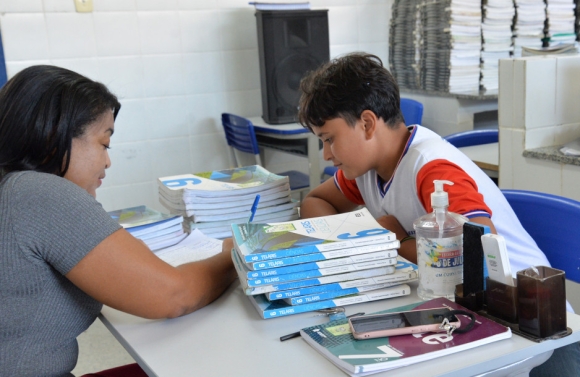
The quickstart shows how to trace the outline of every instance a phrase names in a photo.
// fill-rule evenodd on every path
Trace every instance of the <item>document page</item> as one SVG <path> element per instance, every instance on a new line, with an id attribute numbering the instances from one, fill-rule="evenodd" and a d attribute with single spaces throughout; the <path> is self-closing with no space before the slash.
<path id="1" fill-rule="evenodd" d="M 155 254 L 160 258 L 170 265 L 175 266 L 195 261 L 206 259 L 215 255 L 222 251 L 222 240 L 212 238 L 205 235 L 199 230 L 195 229 L 191 234 L 182 241 L 173 246 L 156 251 Z"/>

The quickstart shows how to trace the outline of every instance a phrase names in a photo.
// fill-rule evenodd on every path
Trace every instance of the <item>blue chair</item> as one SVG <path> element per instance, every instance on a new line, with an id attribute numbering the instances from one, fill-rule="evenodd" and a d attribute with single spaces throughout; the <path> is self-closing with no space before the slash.
<path id="1" fill-rule="evenodd" d="M 222 113 L 221 118 L 228 146 L 230 147 L 234 162 L 237 167 L 243 167 L 235 151 L 251 154 L 255 157 L 256 164 L 262 166 L 258 145 L 253 125 L 250 120 L 233 114 L 226 113 Z M 309 190 L 309 175 L 298 171 L 293 170 L 280 173 L 277 175 L 288 176 L 291 191 L 299 191 L 302 197 L 303 192 Z"/>
<path id="2" fill-rule="evenodd" d="M 418 124 L 420 125 L 422 121 L 423 109 L 423 104 L 420 102 L 412 99 L 406 98 L 400 98 L 400 108 L 407 126 Z M 323 169 L 323 177 L 329 176 L 333 176 L 338 169 L 333 166 L 328 166 Z"/>
<path id="3" fill-rule="evenodd" d="M 406 98 L 400 98 L 400 108 L 402 113 L 405 120 L 405 124 L 408 126 L 412 125 L 417 124 L 421 125 L 423 112 L 423 104 L 420 102 L 412 99 Z"/>
<path id="4" fill-rule="evenodd" d="M 444 137 L 445 141 L 446 140 L 457 148 L 486 144 L 497 143 L 499 139 L 499 133 L 498 129 L 479 129 L 477 130 L 473 130 L 460 132 L 449 135 Z"/>
<path id="5" fill-rule="evenodd" d="M 567 279 L 580 283 L 580 235 L 577 224 L 580 219 L 580 202 L 567 198 L 550 194 L 531 191 L 506 189 L 502 191 L 523 226 L 544 253 L 552 266 L 558 269 L 565 271 Z"/>

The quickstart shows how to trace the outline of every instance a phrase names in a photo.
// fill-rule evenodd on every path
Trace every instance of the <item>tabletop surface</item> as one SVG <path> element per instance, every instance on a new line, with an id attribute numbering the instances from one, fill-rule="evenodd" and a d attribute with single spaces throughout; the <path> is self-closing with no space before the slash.
<path id="1" fill-rule="evenodd" d="M 147 320 L 124 313 L 108 307 L 103 308 L 101 319 L 118 340 L 151 376 L 169 377 L 190 376 L 264 376 L 272 373 L 278 376 L 342 376 L 346 375 L 300 338 L 280 342 L 279 337 L 312 325 L 326 322 L 328 318 L 313 312 L 263 320 L 235 282 L 223 295 L 210 305 L 186 316 L 169 320 Z M 459 376 L 474 375 L 498 368 L 576 341 L 580 341 L 580 316 L 568 313 L 568 325 L 576 332 L 565 338 L 536 343 L 515 335 L 511 338 L 433 360 L 377 374 L 377 376 Z M 416 295 L 416 284 L 412 283 L 414 293 L 410 296 L 354 305 L 345 307 L 347 315 L 359 312 L 370 313 L 419 301 Z"/>
<path id="2" fill-rule="evenodd" d="M 490 143 L 488 144 L 478 145 L 466 147 L 458 148 L 479 166 L 484 169 L 486 169 L 498 171 L 499 163 L 499 143 Z"/>

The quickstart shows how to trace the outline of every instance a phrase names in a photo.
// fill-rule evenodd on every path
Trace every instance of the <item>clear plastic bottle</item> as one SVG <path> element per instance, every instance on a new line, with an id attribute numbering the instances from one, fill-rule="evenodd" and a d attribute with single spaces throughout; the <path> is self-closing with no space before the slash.
<path id="1" fill-rule="evenodd" d="M 454 301 L 455 286 L 463 282 L 463 225 L 468 219 L 464 216 L 447 211 L 449 202 L 447 193 L 443 189 L 444 184 L 453 185 L 453 182 L 444 180 L 434 180 L 435 189 L 431 196 L 431 204 L 433 208 L 433 212 L 418 218 L 413 224 L 416 233 L 417 255 L 417 261 L 419 272 L 418 296 L 423 300 L 428 300 L 439 297 L 445 297 Z"/>

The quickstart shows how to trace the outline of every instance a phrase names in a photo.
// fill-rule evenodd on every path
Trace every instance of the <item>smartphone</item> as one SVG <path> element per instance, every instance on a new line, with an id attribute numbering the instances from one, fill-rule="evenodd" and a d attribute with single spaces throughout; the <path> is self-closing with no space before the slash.
<path id="1" fill-rule="evenodd" d="M 446 307 L 439 307 L 441 308 L 425 309 L 372 315 L 360 316 L 349 318 L 349 324 L 354 338 L 359 339 L 366 339 L 407 334 L 429 332 L 439 332 L 444 330 L 439 328 L 445 316 L 451 310 Z M 453 315 L 448 318 L 450 323 L 458 328 L 460 327 L 461 321 Z"/>

